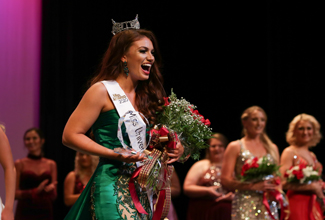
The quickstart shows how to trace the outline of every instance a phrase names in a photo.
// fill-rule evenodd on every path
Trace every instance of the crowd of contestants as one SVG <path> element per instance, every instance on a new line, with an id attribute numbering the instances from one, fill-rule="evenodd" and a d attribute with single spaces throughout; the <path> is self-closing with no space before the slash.
<path id="1" fill-rule="evenodd" d="M 263 201 L 263 192 L 273 191 L 282 188 L 286 193 L 290 212 L 288 220 L 314 220 L 323 219 L 324 205 L 324 185 L 322 181 L 314 181 L 308 184 L 287 183 L 284 177 L 285 171 L 296 165 L 305 164 L 314 167 L 321 176 L 322 166 L 318 161 L 316 155 L 308 149 L 318 144 L 321 138 L 320 125 L 313 116 L 306 114 L 299 114 L 290 122 L 286 137 L 289 146 L 285 148 L 280 156 L 277 146 L 272 142 L 265 132 L 267 117 L 263 109 L 257 106 L 252 106 L 244 111 L 241 117 L 243 128 L 243 134 L 242 138 L 229 143 L 224 134 L 216 133 L 208 141 L 209 146 L 206 150 L 204 158 L 196 162 L 189 170 L 184 181 L 183 192 L 189 199 L 187 214 L 187 220 L 207 219 L 281 219 L 281 208 L 277 201 L 268 200 L 272 216 L 265 208 Z M 57 171 L 56 162 L 43 156 L 42 147 L 46 139 L 41 130 L 37 128 L 28 129 L 23 136 L 24 144 L 28 152 L 28 156 L 13 162 L 8 139 L 5 134 L 3 125 L 0 131 L 0 162 L 5 172 L 5 180 L 6 194 L 4 201 L 4 206 L 1 210 L 1 220 L 18 219 L 53 219 L 53 202 L 57 196 Z M 87 184 L 97 166 L 99 157 L 77 152 L 75 159 L 75 169 L 66 176 L 64 183 L 64 204 L 70 208 L 76 201 Z M 272 179 L 251 183 L 242 182 L 239 178 L 242 166 L 246 160 L 255 157 L 260 158 L 264 156 L 269 156 L 275 164 L 279 164 L 282 177 L 281 183 L 277 183 Z M 181 192 L 180 182 L 175 171 L 171 180 L 172 198 L 178 197 Z M 172 203 L 168 219 L 177 219 L 177 215 Z M 14 199 L 18 201 L 15 215 L 13 211 L 13 205 Z"/>

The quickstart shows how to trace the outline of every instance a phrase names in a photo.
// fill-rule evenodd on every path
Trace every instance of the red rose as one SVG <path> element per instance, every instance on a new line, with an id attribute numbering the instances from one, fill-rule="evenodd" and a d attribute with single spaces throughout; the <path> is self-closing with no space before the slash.
<path id="1" fill-rule="evenodd" d="M 306 164 L 304 163 L 300 163 L 299 166 L 299 170 L 301 170 L 305 168 L 306 168 Z"/>
<path id="2" fill-rule="evenodd" d="M 168 97 L 163 97 L 164 101 L 165 101 L 164 106 L 168 106 L 170 104 L 169 99 Z"/>
<path id="3" fill-rule="evenodd" d="M 245 173 L 250 167 L 248 163 L 245 163 L 242 168 L 241 175 L 244 176 L 245 176 Z"/>
<path id="4" fill-rule="evenodd" d="M 211 124 L 212 123 L 208 120 L 210 119 L 206 119 L 204 124 L 208 126 L 208 128 Z"/>
<path id="5" fill-rule="evenodd" d="M 254 157 L 251 163 L 251 168 L 258 168 L 259 166 L 258 162 L 257 164 L 258 158 L 256 157 Z"/>
<path id="6" fill-rule="evenodd" d="M 289 177 L 288 173 L 286 172 L 285 171 L 284 177 L 287 178 Z"/>
<path id="7" fill-rule="evenodd" d="M 198 111 L 199 110 L 193 110 L 192 113 L 197 115 L 201 116 Z"/>
<path id="8" fill-rule="evenodd" d="M 302 179 L 304 176 L 302 170 L 297 170 L 299 171 L 295 170 L 291 173 L 294 175 L 295 175 L 298 180 Z"/>
<path id="9" fill-rule="evenodd" d="M 259 166 L 258 162 L 257 164 L 258 159 L 259 158 L 255 157 L 251 160 L 251 163 L 249 163 L 246 161 L 243 166 L 242 168 L 241 175 L 244 176 L 245 176 L 245 172 L 250 169 L 253 168 L 258 168 Z"/>

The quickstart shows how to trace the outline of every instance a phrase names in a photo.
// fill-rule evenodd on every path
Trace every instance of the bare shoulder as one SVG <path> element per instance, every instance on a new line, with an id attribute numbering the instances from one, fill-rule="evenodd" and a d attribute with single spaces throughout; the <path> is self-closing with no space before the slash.
<path id="1" fill-rule="evenodd" d="M 87 90 L 87 91 L 84 96 L 84 99 L 87 100 L 88 105 L 97 105 L 102 106 L 102 111 L 106 111 L 110 110 L 114 108 L 113 104 L 110 98 L 107 90 L 105 86 L 102 82 L 98 82 L 94 84 Z"/>
<path id="2" fill-rule="evenodd" d="M 292 158 L 293 160 L 295 153 L 296 155 L 296 152 L 292 146 L 289 146 L 285 148 L 282 152 L 281 157 L 281 161 L 286 160 L 288 160 Z"/>
<path id="3" fill-rule="evenodd" d="M 21 168 L 22 166 L 22 165 L 24 158 L 20 159 L 17 159 L 15 162 L 15 167 L 17 168 Z"/>
<path id="4" fill-rule="evenodd" d="M 94 84 L 86 91 L 85 95 L 86 94 L 90 94 L 95 95 L 105 96 L 107 95 L 107 91 L 106 88 L 103 83 L 99 82 L 98 82 Z"/>
<path id="5" fill-rule="evenodd" d="M 75 171 L 71 171 L 67 174 L 66 179 L 67 180 L 74 180 L 76 178 L 76 174 Z"/>
<path id="6" fill-rule="evenodd" d="M 273 143 L 272 145 L 274 149 L 278 150 L 278 149 L 277 145 Z"/>
<path id="7" fill-rule="evenodd" d="M 208 159 L 205 159 L 198 161 L 193 164 L 190 169 L 188 173 L 191 175 L 199 175 L 203 172 L 207 170 L 209 168 L 210 162 Z"/>
<path id="8" fill-rule="evenodd" d="M 278 157 L 279 157 L 279 150 L 276 144 L 275 144 L 273 142 L 272 147 L 276 152 L 278 154 Z M 280 159 L 278 158 L 278 159 Z"/>
<path id="9" fill-rule="evenodd" d="M 205 167 L 209 165 L 210 163 L 208 159 L 202 159 L 202 160 L 195 162 L 192 167 L 195 168 L 201 167 Z"/>
<path id="10" fill-rule="evenodd" d="M 205 172 L 209 167 L 209 161 L 208 159 L 205 159 L 198 161 L 192 165 L 186 176 L 186 182 L 191 181 L 197 182 L 198 178 L 202 176 L 203 172 Z"/>
<path id="11" fill-rule="evenodd" d="M 56 162 L 54 160 L 46 158 L 42 158 L 46 161 L 45 162 L 51 166 L 56 166 Z"/>
<path id="12" fill-rule="evenodd" d="M 240 152 L 240 145 L 239 141 L 235 140 L 237 141 L 233 141 L 229 143 L 226 149 L 226 151 L 233 153 L 231 154 L 236 154 Z"/>
<path id="13" fill-rule="evenodd" d="M 283 151 L 282 154 L 287 154 L 294 155 L 296 153 L 293 147 L 291 146 L 286 147 Z"/>

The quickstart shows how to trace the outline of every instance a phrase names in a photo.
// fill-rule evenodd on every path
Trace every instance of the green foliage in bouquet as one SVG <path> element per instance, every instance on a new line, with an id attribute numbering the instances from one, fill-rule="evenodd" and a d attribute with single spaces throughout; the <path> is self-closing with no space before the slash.
<path id="1" fill-rule="evenodd" d="M 165 103 L 164 110 L 158 114 L 158 123 L 166 126 L 177 133 L 184 147 L 184 152 L 183 157 L 188 157 L 189 155 L 195 160 L 199 160 L 200 156 L 200 151 L 210 146 L 206 142 L 207 139 L 211 138 L 212 134 L 212 129 L 208 127 L 210 126 L 210 121 L 206 119 L 197 111 L 195 106 L 184 99 L 185 98 L 178 99 L 176 95 L 172 89 L 171 94 L 168 98 L 165 98 Z"/>

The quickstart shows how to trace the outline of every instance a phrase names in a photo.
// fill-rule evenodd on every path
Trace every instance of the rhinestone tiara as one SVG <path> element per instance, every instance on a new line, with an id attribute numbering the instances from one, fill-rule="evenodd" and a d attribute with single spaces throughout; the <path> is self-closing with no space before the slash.
<path id="1" fill-rule="evenodd" d="M 115 35 L 115 34 L 125 30 L 132 29 L 140 29 L 140 24 L 138 20 L 138 14 L 137 14 L 135 19 L 130 21 L 122 22 L 115 22 L 112 18 L 112 25 L 113 23 L 112 30 L 112 34 Z"/>

